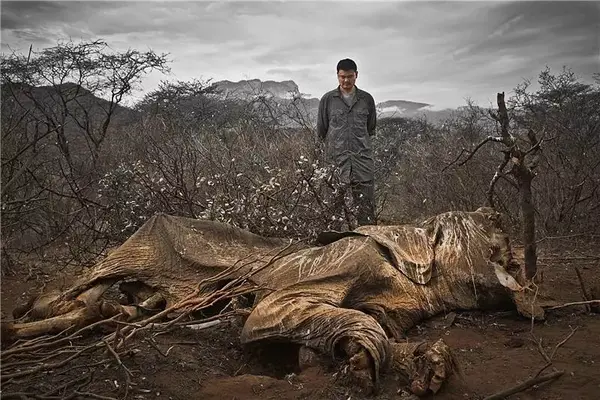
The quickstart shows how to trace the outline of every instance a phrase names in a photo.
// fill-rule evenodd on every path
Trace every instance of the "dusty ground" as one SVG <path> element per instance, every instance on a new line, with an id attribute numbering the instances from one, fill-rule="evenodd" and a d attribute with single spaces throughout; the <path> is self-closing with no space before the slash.
<path id="1" fill-rule="evenodd" d="M 180 329 L 153 337 L 149 334 L 136 340 L 119 358 L 130 372 L 131 387 L 126 396 L 131 399 L 362 399 L 399 399 L 397 392 L 403 385 L 392 376 L 383 376 L 381 393 L 368 395 L 348 385 L 343 372 L 334 366 L 299 373 L 295 368 L 294 349 L 279 346 L 268 353 L 242 347 L 238 341 L 239 321 L 230 321 L 205 330 Z M 479 399 L 516 384 L 534 375 L 545 363 L 532 339 L 531 323 L 512 312 L 491 313 L 463 312 L 457 314 L 451 326 L 447 326 L 452 318 L 443 315 L 419 325 L 407 333 L 408 340 L 437 339 L 442 337 L 455 353 L 463 377 L 453 377 L 435 399 Z M 576 327 L 576 333 L 557 350 L 552 367 L 565 371 L 564 375 L 555 381 L 512 396 L 511 399 L 600 399 L 600 319 L 598 314 L 586 313 L 583 307 L 576 306 L 548 312 L 546 322 L 534 324 L 533 334 L 542 340 L 548 354 Z M 35 375 L 35 379 L 25 377 L 6 381 L 2 385 L 2 399 L 12 392 L 23 392 L 23 398 L 46 394 L 46 398 L 64 398 L 78 386 L 81 393 L 91 393 L 109 398 L 123 398 L 125 394 L 126 372 L 115 360 L 100 354 L 76 359 L 61 368 Z M 581 300 L 581 290 L 574 271 L 575 266 L 579 268 L 588 287 L 600 287 L 600 252 L 598 244 L 546 241 L 539 254 L 544 286 L 549 288 L 555 299 L 562 303 Z M 2 316 L 8 318 L 14 306 L 43 284 L 56 279 L 56 273 L 52 269 L 21 267 L 12 275 L 3 277 L 1 286 Z M 68 270 L 59 283 L 73 275 L 74 270 Z M 68 382 L 76 380 L 77 385 Z"/>

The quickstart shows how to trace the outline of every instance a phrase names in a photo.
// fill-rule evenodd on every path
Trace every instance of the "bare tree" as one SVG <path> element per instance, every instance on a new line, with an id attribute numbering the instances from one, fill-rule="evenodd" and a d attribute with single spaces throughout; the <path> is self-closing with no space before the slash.
<path id="1" fill-rule="evenodd" d="M 535 207 L 532 192 L 532 181 L 536 175 L 535 170 L 539 162 L 538 154 L 545 139 L 545 130 L 539 139 L 533 129 L 529 128 L 524 136 L 517 127 L 511 127 L 509 114 L 506 105 L 504 92 L 497 94 L 497 100 L 498 110 L 489 110 L 489 116 L 499 124 L 499 131 L 494 135 L 487 136 L 471 150 L 463 150 L 455 161 L 459 160 L 464 153 L 468 155 L 458 165 L 464 165 L 485 145 L 490 142 L 503 144 L 505 148 L 501 150 L 504 156 L 490 182 L 487 193 L 487 202 L 489 206 L 495 207 L 494 190 L 497 183 L 502 178 L 518 190 L 525 260 L 525 273 L 528 278 L 532 278 L 537 272 L 537 258 L 535 234 Z"/>
<path id="2" fill-rule="evenodd" d="M 126 114 L 120 106 L 126 95 L 134 90 L 143 76 L 154 70 L 168 72 L 166 54 L 159 55 L 152 51 L 140 52 L 134 49 L 116 53 L 102 40 L 88 42 L 59 42 L 57 46 L 35 51 L 30 47 L 28 54 L 14 53 L 0 55 L 2 94 L 2 226 L 5 237 L 14 231 L 36 232 L 38 236 L 43 234 L 50 240 L 64 234 L 77 221 L 87 219 L 86 226 L 93 227 L 101 205 L 95 200 L 95 188 L 103 166 L 98 161 L 103 145 L 110 134 L 115 118 Z"/>
<path id="3" fill-rule="evenodd" d="M 515 122 L 522 126 L 534 126 L 543 127 L 554 140 L 545 144 L 543 154 L 540 154 L 540 167 L 545 171 L 540 181 L 536 180 L 542 220 L 542 226 L 549 234 L 593 231 L 598 225 L 598 221 L 590 216 L 597 215 L 600 208 L 600 161 L 597 155 L 600 148 L 600 75 L 596 75 L 596 84 L 581 82 L 571 70 L 565 68 L 556 75 L 548 69 L 541 72 L 538 79 L 539 89 L 530 91 L 530 82 L 526 81 L 517 87 L 511 103 L 519 112 L 514 114 Z"/>
<path id="4" fill-rule="evenodd" d="M 500 124 L 500 142 L 505 145 L 503 161 L 499 165 L 490 184 L 488 195 L 489 206 L 494 206 L 493 198 L 494 185 L 501 176 L 509 180 L 508 175 L 512 175 L 514 179 L 513 185 L 517 187 L 519 193 L 522 224 L 522 238 L 524 246 L 525 266 L 526 277 L 531 278 L 537 273 L 537 258 L 535 234 L 535 208 L 532 193 L 532 180 L 537 175 L 534 171 L 538 164 L 537 153 L 541 150 L 541 145 L 545 138 L 545 130 L 539 139 L 533 129 L 528 129 L 525 141 L 520 143 L 516 136 L 512 135 L 509 130 L 510 122 L 504 98 L 504 92 L 497 94 L 498 112 L 490 112 L 491 116 Z M 508 173 L 503 172 L 508 165 Z M 499 141 L 497 137 L 491 140 Z"/>

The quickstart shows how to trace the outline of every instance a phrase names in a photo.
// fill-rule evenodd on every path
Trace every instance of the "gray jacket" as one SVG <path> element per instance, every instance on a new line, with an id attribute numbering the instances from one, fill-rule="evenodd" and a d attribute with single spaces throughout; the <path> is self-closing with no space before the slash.
<path id="1" fill-rule="evenodd" d="M 344 182 L 368 182 L 373 180 L 374 170 L 374 164 L 372 154 L 370 137 L 375 134 L 376 124 L 376 109 L 373 97 L 367 92 L 357 88 L 352 106 L 348 106 L 341 96 L 339 87 L 327 93 L 321 98 L 318 111 L 317 130 L 319 137 L 326 141 L 328 155 L 339 168 Z"/>

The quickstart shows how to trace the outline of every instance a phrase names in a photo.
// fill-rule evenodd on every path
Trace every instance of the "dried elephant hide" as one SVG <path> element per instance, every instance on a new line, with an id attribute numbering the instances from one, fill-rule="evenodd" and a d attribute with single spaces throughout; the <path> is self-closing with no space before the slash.
<path id="1" fill-rule="evenodd" d="M 81 326 L 117 313 L 125 313 L 133 319 L 140 316 L 139 310 L 170 308 L 195 293 L 215 291 L 237 278 L 248 275 L 258 289 L 254 306 L 243 327 L 241 339 L 242 343 L 284 341 L 302 345 L 301 353 L 330 354 L 342 352 L 356 371 L 365 370 L 375 382 L 383 369 L 401 370 L 408 379 L 413 392 L 419 394 L 438 390 L 443 380 L 450 374 L 453 364 L 449 350 L 441 340 L 430 346 L 410 346 L 402 342 L 403 332 L 428 317 L 453 310 L 502 308 L 517 305 L 520 310 L 541 316 L 542 310 L 523 306 L 524 283 L 512 258 L 509 240 L 500 225 L 500 215 L 492 209 L 482 208 L 474 212 L 450 212 L 441 214 L 414 225 L 384 226 L 366 226 L 347 233 L 327 232 L 319 237 L 320 244 L 312 247 L 275 238 L 265 238 L 222 223 L 162 215 L 154 216 L 120 247 L 95 266 L 72 287 L 65 291 L 43 295 L 16 312 L 16 317 L 26 314 L 26 322 L 4 326 L 3 331 L 13 337 L 24 338 Z M 102 297 L 106 290 L 118 282 L 132 304 L 122 306 L 104 301 Z"/>

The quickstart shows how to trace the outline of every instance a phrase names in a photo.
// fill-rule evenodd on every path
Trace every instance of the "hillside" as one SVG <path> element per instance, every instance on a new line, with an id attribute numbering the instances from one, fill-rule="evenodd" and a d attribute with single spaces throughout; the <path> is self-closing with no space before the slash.
<path id="1" fill-rule="evenodd" d="M 31 109 L 35 106 L 40 113 L 47 114 L 46 118 L 50 117 L 58 121 L 63 115 L 68 123 L 75 123 L 75 118 L 83 123 L 84 119 L 92 121 L 100 121 L 104 119 L 111 106 L 111 102 L 98 96 L 80 85 L 70 82 L 54 86 L 40 86 L 36 87 L 25 84 L 11 86 L 4 84 L 0 86 L 4 106 L 17 106 L 13 111 L 18 113 L 18 109 Z M 136 115 L 135 111 L 119 104 L 113 104 L 111 120 L 116 123 L 123 123 L 130 122 Z"/>
<path id="2" fill-rule="evenodd" d="M 96 154 L 100 148 L 109 142 L 118 141 L 118 136 L 124 129 L 139 120 L 139 113 L 131 109 L 97 96 L 92 92 L 74 83 L 66 83 L 61 85 L 36 87 L 25 84 L 5 84 L 0 87 L 2 94 L 2 112 L 9 118 L 4 121 L 13 133 L 2 152 L 3 160 L 14 160 L 22 149 L 26 149 L 33 143 L 47 148 L 48 158 L 54 158 L 63 153 L 72 165 L 82 168 L 89 163 L 91 153 Z M 14 130 L 18 125 L 22 128 Z"/>

